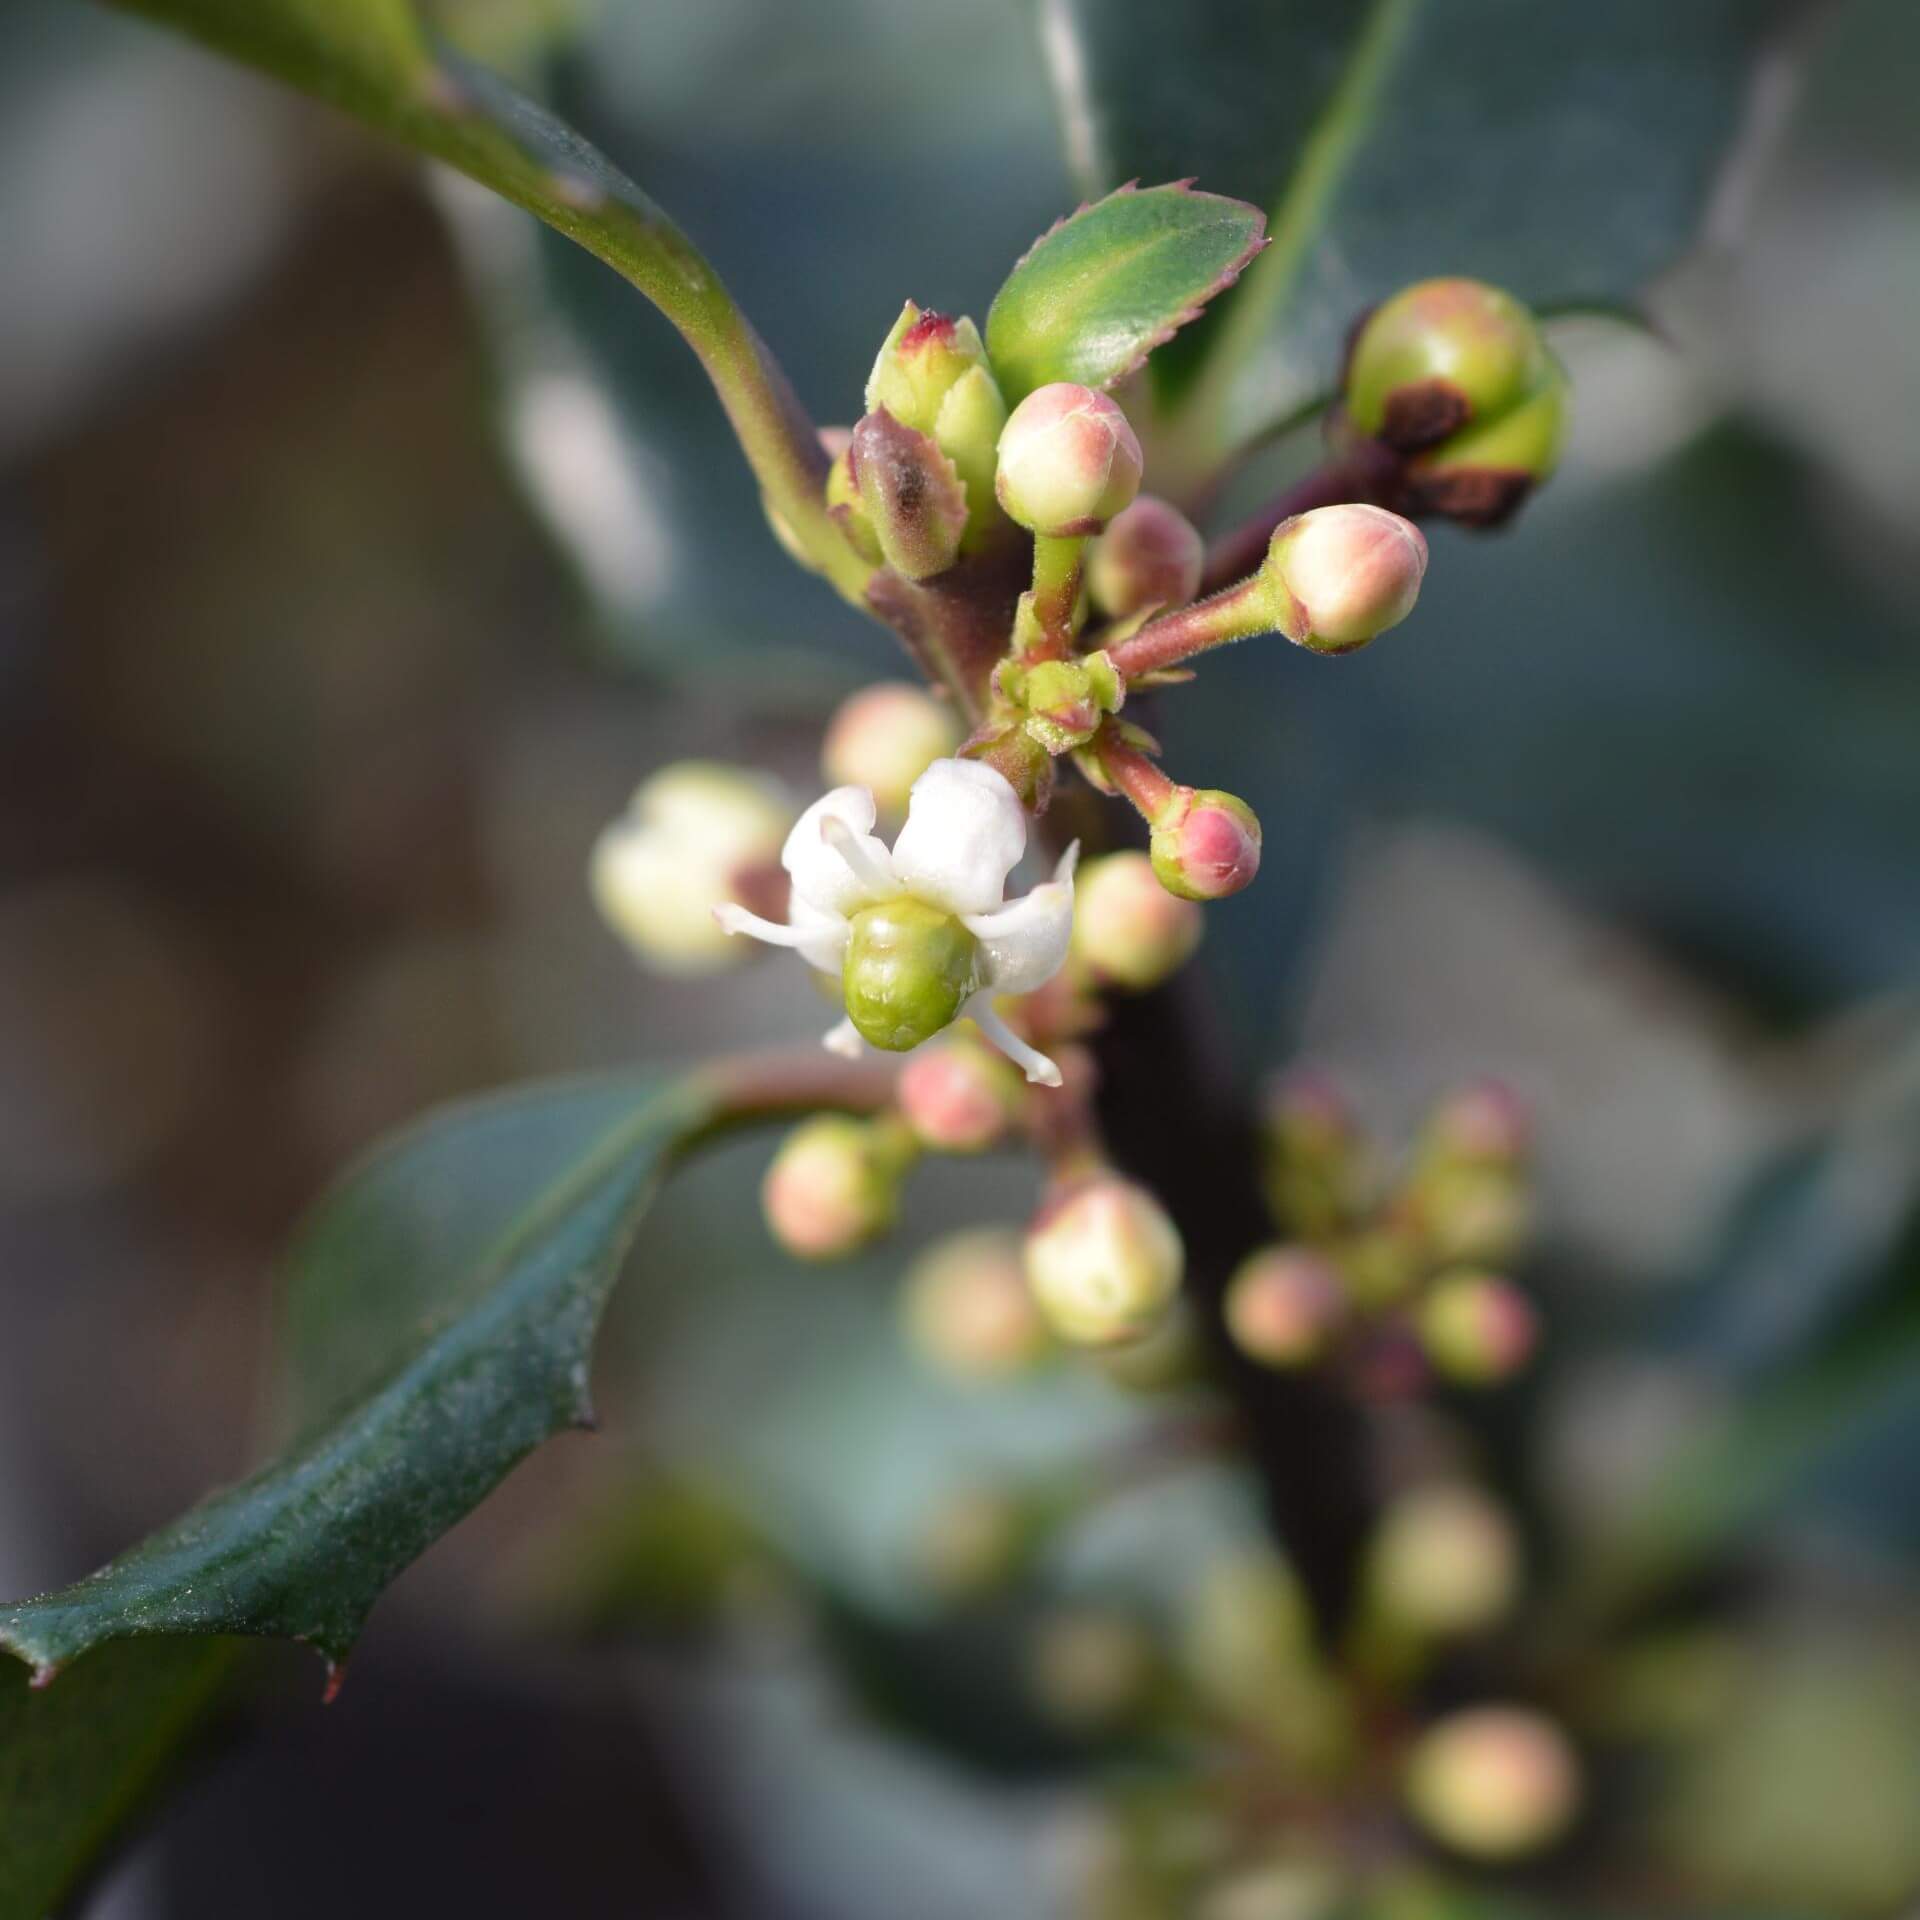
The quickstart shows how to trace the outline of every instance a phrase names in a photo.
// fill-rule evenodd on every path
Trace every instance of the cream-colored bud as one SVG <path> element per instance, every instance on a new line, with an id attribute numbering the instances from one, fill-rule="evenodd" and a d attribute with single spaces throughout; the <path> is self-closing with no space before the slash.
<path id="1" fill-rule="evenodd" d="M 1097 533 L 1135 498 L 1144 462 L 1137 437 L 1119 406 L 1106 395 L 1072 383 L 1054 383 L 1034 390 L 1012 411 L 999 437 L 996 491 L 1002 507 L 1015 521 L 1041 535 L 1067 537 Z"/>
<path id="2" fill-rule="evenodd" d="M 955 753 L 963 732 L 953 706 L 923 687 L 906 682 L 882 682 L 856 692 L 839 706 L 828 725 L 822 747 L 822 768 L 828 786 L 859 786 L 871 791 L 881 815 L 894 820 L 904 818 L 913 784 L 934 761 Z"/>
<path id="3" fill-rule="evenodd" d="M 1052 1352 L 1054 1342 L 1026 1283 L 1019 1236 L 1010 1229 L 985 1228 L 960 1232 L 938 1241 L 913 1265 L 901 1298 L 904 1323 L 913 1346 L 930 1365 L 958 1380 L 973 1382 L 1005 1379 L 1030 1369 Z"/>
<path id="4" fill-rule="evenodd" d="M 1422 1302 L 1417 1319 L 1421 1341 L 1434 1366 L 1445 1376 L 1465 1385 L 1493 1385 L 1511 1378 L 1525 1367 L 1538 1341 L 1538 1316 L 1524 1292 L 1503 1276 L 1474 1271 L 1448 1273 L 1436 1280 Z"/>
<path id="5" fill-rule="evenodd" d="M 1172 894 L 1161 884 L 1146 853 L 1130 850 L 1101 857 L 1082 868 L 1077 883 L 1072 952 L 1104 982 L 1132 991 L 1146 991 L 1164 982 L 1190 958 L 1201 937 L 1204 917 L 1195 903 Z"/>
<path id="6" fill-rule="evenodd" d="M 1048 1206 L 1030 1229 L 1024 1246 L 1027 1277 L 1044 1314 L 1061 1338 L 1083 1345 L 1108 1346 L 1140 1338 L 1162 1318 L 1177 1293 L 1185 1263 L 1180 1237 L 1161 1205 L 1145 1189 L 1115 1176 L 1100 1176 L 1075 1188 Z"/>
<path id="7" fill-rule="evenodd" d="M 590 857 L 589 885 L 598 909 L 639 958 L 659 971 L 692 973 L 715 970 L 738 961 L 743 951 L 714 921 L 714 908 L 736 897 L 738 876 L 776 863 L 794 814 L 777 784 L 723 763 L 688 761 L 665 767 L 638 786 L 626 812 L 603 831 Z"/>
<path id="8" fill-rule="evenodd" d="M 1512 1521 L 1496 1500 L 1466 1484 L 1439 1484 L 1410 1491 L 1393 1501 L 1383 1514 L 1367 1555 L 1366 1582 L 1369 1605 L 1383 1622 L 1425 1636 L 1448 1637 L 1483 1632 L 1508 1614 L 1517 1596 L 1521 1573 L 1520 1543 Z"/>
<path id="9" fill-rule="evenodd" d="M 1020 1114 L 1026 1089 L 1022 1076 L 1005 1057 L 971 1037 L 956 1035 L 921 1046 L 904 1064 L 896 1089 L 901 1112 L 920 1143 L 933 1151 L 977 1154 L 1000 1141 Z"/>
<path id="10" fill-rule="evenodd" d="M 1534 1853 L 1557 1839 L 1572 1821 L 1581 1797 L 1580 1763 L 1562 1731 L 1542 1715 L 1521 1707 L 1487 1706 L 1452 1714 L 1432 1727 L 1413 1748 L 1405 1789 L 1411 1812 L 1430 1834 L 1457 1852 L 1480 1860 L 1506 1862 Z"/>
<path id="11" fill-rule="evenodd" d="M 1325 1258 L 1306 1247 L 1274 1246 L 1258 1250 L 1245 1261 L 1230 1281 L 1224 1308 L 1228 1328 L 1236 1345 L 1249 1357 L 1265 1365 L 1281 1369 L 1310 1366 L 1326 1354 L 1348 1314 L 1348 1299 L 1338 1271 Z"/>
<path id="12" fill-rule="evenodd" d="M 1180 607 L 1191 601 L 1199 589 L 1204 563 L 1204 542 L 1191 521 L 1171 504 L 1152 495 L 1141 495 L 1115 517 L 1093 549 L 1088 565 L 1087 584 L 1094 605 L 1109 618 L 1121 619 L 1152 607 Z"/>
<path id="13" fill-rule="evenodd" d="M 1417 600 L 1428 559 L 1427 543 L 1417 527 L 1400 516 L 1373 505 L 1343 504 L 1314 509 L 1283 522 L 1272 537 L 1263 573 L 1277 603 L 1277 624 L 1294 642 L 1323 653 L 1342 653 L 1358 649 L 1406 618 Z"/>
<path id="14" fill-rule="evenodd" d="M 796 1128 L 776 1152 L 762 1185 L 763 1211 L 773 1235 L 788 1252 L 808 1260 L 830 1260 L 855 1252 L 888 1230 L 896 1216 L 903 1163 L 898 1144 L 879 1126 L 843 1115 L 822 1114 Z"/>

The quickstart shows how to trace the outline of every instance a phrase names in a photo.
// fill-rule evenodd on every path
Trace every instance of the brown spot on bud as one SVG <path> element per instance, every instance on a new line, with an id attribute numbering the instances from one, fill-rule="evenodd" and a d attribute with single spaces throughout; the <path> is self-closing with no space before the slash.
<path id="1" fill-rule="evenodd" d="M 1467 422 L 1472 410 L 1467 396 L 1454 384 L 1440 377 L 1401 386 L 1387 397 L 1379 438 L 1403 453 L 1417 452 L 1441 442 Z"/>
<path id="2" fill-rule="evenodd" d="M 1457 469 L 1439 474 L 1410 473 L 1405 477 L 1403 506 L 1411 516 L 1436 515 L 1473 528 L 1490 529 L 1503 525 L 1515 515 L 1535 486 L 1534 476 L 1518 469 Z"/>

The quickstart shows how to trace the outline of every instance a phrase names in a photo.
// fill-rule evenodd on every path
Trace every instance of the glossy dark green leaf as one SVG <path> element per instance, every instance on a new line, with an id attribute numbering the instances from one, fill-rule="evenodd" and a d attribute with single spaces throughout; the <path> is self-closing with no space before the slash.
<path id="1" fill-rule="evenodd" d="M 284 1636 L 308 1642 L 334 1663 L 344 1659 L 381 1590 L 546 1437 L 589 1420 L 588 1375 L 593 1336 L 635 1226 L 667 1155 L 708 1117 L 708 1098 L 695 1083 L 623 1076 L 533 1089 L 445 1111 L 378 1152 L 321 1205 L 293 1251 L 288 1296 L 284 1405 L 294 1440 L 279 1457 L 75 1586 L 0 1612 L 0 1644 L 39 1670 L 60 1669 L 98 1645 L 125 1637 L 195 1633 Z"/>
<path id="2" fill-rule="evenodd" d="M 243 1653 L 237 1642 L 200 1638 L 109 1646 L 83 1660 L 50 1692 L 32 1691 L 25 1668 L 0 1660 L 0 1914 L 11 1920 L 35 1920 L 75 1893 L 113 1834 L 157 1786 L 177 1753 L 222 1699 Z"/>
<path id="3" fill-rule="evenodd" d="M 1403 283 L 1434 273 L 1468 273 L 1505 284 L 1533 302 L 1612 302 L 1641 286 L 1688 245 L 1739 125 L 1758 53 L 1794 10 L 1790 0 L 1608 0 L 1608 5 L 1544 6 L 1521 0 L 1200 0 L 1177 8 L 1151 0 L 1035 0 L 1072 164 L 1089 194 L 1134 177 L 1187 175 L 1269 207 L 1274 244 L 1211 323 L 1157 359 L 1193 373 L 1203 352 L 1216 366 L 1200 399 L 1225 417 L 1243 364 L 1260 361 L 1262 414 L 1280 411 L 1329 377 L 1343 333 L 1360 309 Z M 1220 419 L 1228 438 L 1255 421 Z"/>
<path id="4" fill-rule="evenodd" d="M 1010 404 L 1041 384 L 1067 380 L 1103 390 L 1143 363 L 1146 355 L 1199 315 L 1206 303 L 1234 282 L 1261 245 L 1265 221 L 1258 208 L 1178 183 L 1141 190 L 1125 186 L 1057 223 L 1020 259 L 994 299 L 985 330 L 988 353 Z"/>

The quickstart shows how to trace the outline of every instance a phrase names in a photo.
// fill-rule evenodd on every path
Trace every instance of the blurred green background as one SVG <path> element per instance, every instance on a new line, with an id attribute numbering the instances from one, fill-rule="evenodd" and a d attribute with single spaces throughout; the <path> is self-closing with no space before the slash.
<path id="1" fill-rule="evenodd" d="M 34 1592 L 98 1562 L 251 1459 L 271 1263 L 293 1216 L 343 1158 L 432 1100 L 527 1075 L 811 1034 L 819 1009 L 796 968 L 693 984 L 639 979 L 585 899 L 584 850 L 644 771 L 691 751 L 770 764 L 805 791 L 821 718 L 837 692 L 898 667 L 889 641 L 779 560 L 709 393 L 666 326 L 606 271 L 514 212 L 195 50 L 72 0 L 15 0 L 0 32 L 0 1592 Z M 1632 1498 L 1668 1436 L 1702 1431 L 1773 1379 L 1912 1343 L 1920 1156 L 1920 457 L 1920 21 L 1905 0 L 1835 6 L 1746 101 L 1764 132 L 1712 194 L 1704 247 L 1653 289 L 1658 334 L 1592 316 L 1556 323 L 1577 393 L 1567 466 L 1511 533 L 1437 536 L 1419 619 L 1357 661 L 1225 654 L 1165 717 L 1175 769 L 1253 800 L 1268 828 L 1261 884 L 1208 920 L 1217 1070 L 1253 1076 L 1304 1051 L 1342 1071 L 1389 1123 L 1462 1072 L 1505 1074 L 1540 1110 L 1556 1353 L 1532 1474 L 1569 1533 Z M 984 1408 L 929 1388 L 898 1354 L 886 1290 L 910 1247 L 960 1220 L 1021 1217 L 1030 1183 L 1015 1167 L 943 1169 L 922 1184 L 904 1246 L 824 1278 L 781 1263 L 743 1200 L 766 1149 L 741 1148 L 674 1189 L 647 1230 L 656 1281 L 623 1300 L 601 1367 L 613 1438 L 552 1447 L 401 1581 L 336 1708 L 306 1712 L 307 1671 L 234 1758 L 213 1759 L 88 1911 L 120 1920 L 341 1910 L 953 1917 L 1031 1911 L 1056 1795 L 978 1785 L 870 1739 L 791 1648 L 727 1666 L 679 1650 L 606 1657 L 526 1626 L 546 1528 L 646 1457 L 735 1469 L 812 1555 L 878 1606 L 897 1606 L 900 1544 L 929 1495 L 994 1461 L 1045 1458 L 1121 1417 L 1102 1391 L 1045 1387 Z M 1074 198 L 1029 9 L 862 0 L 610 0 L 596 12 L 479 0 L 448 19 L 471 47 L 539 84 L 700 240 L 824 420 L 844 420 L 900 299 L 981 315 L 1010 260 Z M 1757 1626 L 1783 1684 L 1727 1706 L 1722 1749 L 1673 1794 L 1674 1847 L 1722 1890 L 1784 1912 L 1894 1912 L 1920 1881 L 1920 1714 L 1911 1555 L 1920 1548 L 1920 1366 L 1883 1367 L 1778 1492 Z M 1202 1539 L 1233 1488 L 1182 1504 Z"/>

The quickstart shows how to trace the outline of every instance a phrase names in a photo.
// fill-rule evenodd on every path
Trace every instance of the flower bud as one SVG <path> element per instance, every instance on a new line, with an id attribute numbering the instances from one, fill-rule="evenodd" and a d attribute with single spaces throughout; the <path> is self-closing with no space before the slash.
<path id="1" fill-rule="evenodd" d="M 1325 1074 L 1308 1071 L 1289 1074 L 1270 1096 L 1264 1116 L 1265 1182 L 1269 1204 L 1276 1217 L 1294 1232 L 1319 1238 L 1343 1228 L 1360 1209 L 1366 1184 L 1368 1148 L 1346 1096 Z"/>
<path id="2" fill-rule="evenodd" d="M 1262 837 L 1258 818 L 1247 803 L 1228 792 L 1177 787 L 1167 806 L 1151 825 L 1150 856 L 1154 872 L 1167 891 L 1187 900 L 1213 900 L 1231 895 L 1249 885 L 1258 872 Z"/>
<path id="3" fill-rule="evenodd" d="M 1129 850 L 1098 858 L 1081 869 L 1076 888 L 1072 952 L 1104 983 L 1139 992 L 1162 984 L 1192 956 L 1202 933 L 1203 916 L 1192 901 L 1174 896 L 1160 883 L 1146 854 Z"/>
<path id="4" fill-rule="evenodd" d="M 1104 394 L 1070 383 L 1053 383 L 1030 392 L 1009 417 L 999 439 L 996 491 L 1001 506 L 1014 521 L 1043 536 L 1068 537 L 1097 533 L 1135 498 L 1144 462 L 1138 440 L 1120 407 Z"/>
<path id="5" fill-rule="evenodd" d="M 1029 1662 L 1032 1692 L 1046 1716 L 1069 1731 L 1086 1734 L 1109 1731 L 1138 1713 L 1147 1700 L 1155 1676 L 1156 1652 L 1154 1641 L 1143 1623 L 1129 1614 L 1109 1608 L 1079 1606 L 1060 1609 L 1042 1619 L 1036 1632 Z"/>
<path id="6" fill-rule="evenodd" d="M 1431 1835 L 1459 1853 L 1486 1861 L 1512 1861 L 1542 1849 L 1560 1836 L 1572 1820 L 1582 1794 L 1579 1763 L 1563 1732 L 1544 1716 L 1520 1707 L 1488 1706 L 1455 1713 L 1439 1721 L 1414 1745 L 1405 1786 L 1410 1811 Z"/>
<path id="7" fill-rule="evenodd" d="M 1261 575 L 1275 603 L 1274 623 L 1298 644 L 1322 653 L 1339 654 L 1356 650 L 1402 621 L 1414 607 L 1428 562 L 1427 544 L 1417 526 L 1386 509 L 1362 503 L 1316 508 L 1283 521 L 1272 537 Z"/>
<path id="8" fill-rule="evenodd" d="M 590 857 L 589 884 L 599 911 L 642 960 L 664 972 L 712 971 L 737 961 L 742 950 L 714 923 L 714 908 L 737 897 L 743 879 L 777 862 L 793 813 L 776 785 L 721 763 L 686 761 L 665 767 L 637 787 L 626 813 L 603 830 Z"/>
<path id="9" fill-rule="evenodd" d="M 1030 1369 L 1049 1353 L 1053 1342 L 1026 1283 L 1019 1237 L 1009 1229 L 979 1229 L 953 1234 L 935 1244 L 916 1262 L 907 1279 L 902 1302 L 906 1330 L 915 1349 L 937 1370 L 964 1382 L 1001 1380 Z"/>
<path id="10" fill-rule="evenodd" d="M 1510 1518 L 1497 1502 L 1471 1485 L 1433 1485 L 1404 1494 L 1387 1506 L 1369 1549 L 1365 1578 L 1369 1603 L 1381 1621 L 1430 1637 L 1469 1635 L 1492 1627 L 1511 1610 L 1519 1590 L 1521 1559 L 1519 1541 Z"/>
<path id="11" fill-rule="evenodd" d="M 1478 524 L 1490 524 L 1511 514 L 1529 490 L 1552 471 L 1564 428 L 1566 381 L 1530 311 L 1503 291 L 1470 279 L 1446 278 L 1417 283 L 1376 308 L 1354 337 L 1344 376 L 1345 415 L 1354 428 L 1408 456 L 1405 488 L 1416 507 Z"/>
<path id="12" fill-rule="evenodd" d="M 1204 541 L 1195 527 L 1176 507 L 1152 495 L 1141 495 L 1114 517 L 1094 547 L 1088 563 L 1087 582 L 1093 604 L 1109 618 L 1122 619 L 1153 607 L 1184 607 L 1198 592 L 1204 564 Z"/>
<path id="13" fill-rule="evenodd" d="M 1306 1595 L 1292 1569 L 1276 1554 L 1263 1548 L 1228 1551 L 1208 1561 L 1187 1603 L 1181 1637 L 1183 1659 L 1199 1687 L 1216 1702 L 1245 1702 L 1268 1691 L 1274 1682 L 1311 1668 L 1315 1659 L 1312 1616 Z"/>
<path id="14" fill-rule="evenodd" d="M 1421 1234 L 1435 1263 L 1472 1262 L 1505 1263 L 1515 1257 L 1525 1241 L 1531 1212 L 1526 1183 L 1513 1165 L 1431 1160 L 1417 1171 L 1398 1201 L 1411 1229 Z"/>
<path id="15" fill-rule="evenodd" d="M 1047 1319 L 1062 1338 L 1080 1345 L 1107 1346 L 1141 1338 L 1163 1317 L 1177 1293 L 1185 1260 L 1179 1235 L 1159 1203 L 1143 1188 L 1112 1175 L 1102 1175 L 1072 1189 L 1044 1209 L 1027 1234 L 1024 1253 L 1028 1281 Z"/>
<path id="16" fill-rule="evenodd" d="M 845 1010 L 860 1036 L 884 1051 L 908 1052 L 953 1022 L 974 984 L 977 943 L 958 918 L 910 895 L 861 909 L 851 918 L 842 976 Z"/>
<path id="17" fill-rule="evenodd" d="M 1515 1093 L 1501 1082 L 1485 1078 L 1458 1089 L 1439 1104 L 1428 1119 L 1426 1147 L 1431 1156 L 1464 1163 L 1511 1167 L 1525 1160 L 1530 1146 L 1531 1130 L 1527 1111 Z"/>
<path id="18" fill-rule="evenodd" d="M 998 1142 L 1020 1114 L 1024 1101 L 1023 1077 L 1003 1055 L 965 1036 L 957 1035 L 937 1044 L 921 1047 L 904 1065 L 896 1088 L 901 1113 L 921 1144 L 934 1151 L 960 1154 L 983 1152 Z"/>
<path id="19" fill-rule="evenodd" d="M 1290 1368 L 1309 1366 L 1324 1356 L 1347 1315 L 1347 1299 L 1338 1273 L 1323 1257 L 1304 1247 L 1276 1246 L 1259 1250 L 1244 1262 L 1229 1284 L 1224 1307 L 1227 1326 L 1236 1345 L 1251 1358 L 1269 1367 Z"/>
<path id="20" fill-rule="evenodd" d="M 870 790 L 882 817 L 904 818 L 912 785 L 933 761 L 954 754 L 963 735 L 952 705 L 922 687 L 900 680 L 872 685 L 846 698 L 827 726 L 822 749 L 823 772 L 828 786 L 852 785 Z"/>
<path id="21" fill-rule="evenodd" d="M 885 562 L 906 579 L 917 581 L 943 573 L 955 563 L 969 518 L 967 495 L 956 468 L 931 437 L 903 425 L 884 409 L 866 414 L 855 426 L 849 452 L 849 472 Z"/>
<path id="22" fill-rule="evenodd" d="M 1510 1281 L 1493 1274 L 1471 1271 L 1444 1275 L 1432 1285 L 1419 1311 L 1419 1333 L 1427 1354 L 1441 1375 L 1467 1386 L 1495 1385 L 1513 1377 L 1527 1364 L 1538 1341 L 1538 1316 L 1524 1293 Z"/>
<path id="23" fill-rule="evenodd" d="M 985 1484 L 964 1487 L 938 1502 L 914 1546 L 914 1569 L 921 1583 L 938 1598 L 953 1604 L 982 1600 L 1005 1588 L 1018 1575 L 1037 1539 L 1037 1517 L 1033 1509 L 1005 1488 Z"/>
<path id="24" fill-rule="evenodd" d="M 905 1156 L 884 1128 L 843 1115 L 821 1113 L 789 1134 L 774 1156 L 762 1184 L 763 1211 L 772 1234 L 785 1250 L 804 1260 L 831 1260 L 856 1252 L 891 1228 L 896 1214 Z"/>
<path id="25" fill-rule="evenodd" d="M 919 433 L 933 435 L 942 406 L 960 379 L 974 369 L 987 370 L 986 353 L 973 321 L 964 317 L 954 319 L 907 302 L 879 351 L 865 389 L 865 407 L 870 412 L 883 408 L 903 425 Z"/>

